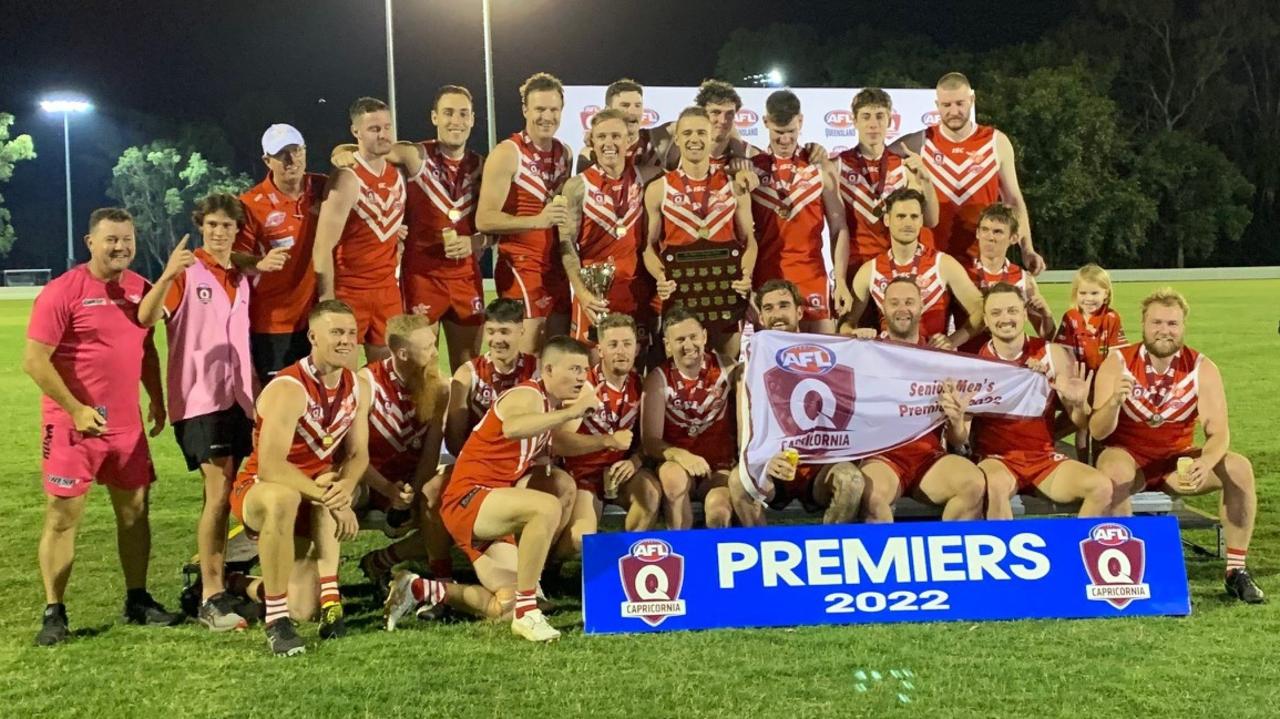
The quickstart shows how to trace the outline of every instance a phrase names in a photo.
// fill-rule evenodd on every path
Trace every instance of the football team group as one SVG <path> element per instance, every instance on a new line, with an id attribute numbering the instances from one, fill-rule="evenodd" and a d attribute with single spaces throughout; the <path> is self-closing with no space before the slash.
<path id="1" fill-rule="evenodd" d="M 361 557 L 360 570 L 385 593 L 385 627 L 455 611 L 510 623 L 515 634 L 539 642 L 560 636 L 543 615 L 543 570 L 578 553 L 609 502 L 623 508 L 627 530 L 692 528 L 698 503 L 705 527 L 761 526 L 772 509 L 796 502 L 825 522 L 890 522 L 902 496 L 939 506 L 944 520 L 1009 518 L 1018 492 L 1079 505 L 1080 516 L 1125 516 L 1135 492 L 1220 493 L 1227 548 L 1226 590 L 1247 603 L 1264 601 L 1245 564 L 1256 508 L 1253 467 L 1231 448 L 1225 394 L 1216 364 L 1182 343 L 1190 307 L 1172 288 L 1142 301 L 1140 339 L 1125 339 L 1107 271 L 1089 264 L 1075 274 L 1069 307 L 1057 322 L 1033 278 L 1046 268 L 1035 247 L 1008 137 L 973 120 L 974 92 L 964 75 L 949 72 L 936 85 L 937 124 L 886 145 L 893 109 L 889 93 L 868 87 L 851 98 L 858 145 L 837 154 L 798 140 L 804 118 L 795 93 L 774 91 L 763 111 L 769 146 L 757 149 L 736 135 L 739 94 L 727 83 L 708 80 L 675 122 L 643 129 L 643 86 L 626 79 L 610 85 L 577 156 L 557 138 L 565 97 L 558 79 L 538 72 L 519 88 L 525 125 L 483 157 L 467 148 L 475 117 L 470 91 L 454 84 L 439 88 L 429 115 L 435 139 L 398 143 L 387 105 L 362 97 L 349 108 L 353 143 L 332 149 L 329 176 L 307 172 L 307 143 L 290 124 L 272 124 L 261 138 L 265 177 L 241 195 L 213 194 L 196 203 L 197 250 L 183 237 L 154 284 L 128 269 L 137 249 L 134 222 L 126 208 L 99 208 L 88 218 L 88 260 L 44 286 L 32 310 L 23 367 L 42 391 L 43 481 L 48 503 L 38 551 L 47 604 L 36 643 L 53 646 L 70 636 L 64 600 L 86 497 L 94 482 L 105 484 L 113 505 L 125 584 L 124 621 L 165 626 L 184 621 L 148 594 L 149 488 L 156 478 L 147 444 L 169 423 L 189 469 L 202 477 L 204 503 L 195 529 L 200 572 L 197 621 L 214 631 L 241 630 L 260 618 L 271 652 L 290 656 L 306 650 L 294 622 L 318 620 L 325 641 L 346 633 L 339 580 L 340 548 L 376 515 L 395 542 Z M 807 464 L 802 454 L 782 447 L 764 468 L 764 503 L 740 474 L 735 404 L 749 400 L 740 380 L 748 337 L 754 329 L 832 333 L 1016 363 L 1048 376 L 1048 411 L 1036 418 L 971 415 L 965 389 L 943 377 L 938 431 L 858 462 Z M 691 275 L 672 267 L 673 252 L 729 249 L 721 296 L 689 294 Z M 225 570 L 230 516 L 257 542 L 259 575 Z M 497 299 L 485 304 L 480 258 L 492 246 Z M 476 583 L 453 580 L 453 549 L 469 559 Z M 164 375 L 151 329 L 166 326 L 168 354 Z M 443 336 L 451 377 L 441 372 L 437 346 Z M 1075 459 L 1058 452 L 1056 442 L 1073 436 Z M 716 311 L 741 299 L 745 315 Z M 606 265 L 609 282 L 589 281 Z"/>

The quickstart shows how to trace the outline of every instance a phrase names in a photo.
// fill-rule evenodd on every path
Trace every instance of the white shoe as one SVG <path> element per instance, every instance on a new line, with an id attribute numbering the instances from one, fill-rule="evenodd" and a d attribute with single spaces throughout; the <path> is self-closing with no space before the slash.
<path id="1" fill-rule="evenodd" d="M 561 633 L 550 625 L 540 610 L 534 610 L 517 619 L 513 619 L 512 626 L 513 633 L 530 641 L 541 642 L 550 642 L 560 638 Z"/>
<path id="2" fill-rule="evenodd" d="M 383 608 L 385 627 L 387 631 L 394 631 L 399 620 L 413 613 L 418 607 L 420 603 L 413 595 L 412 582 L 420 576 L 407 570 L 397 570 L 390 584 L 388 595 Z"/>

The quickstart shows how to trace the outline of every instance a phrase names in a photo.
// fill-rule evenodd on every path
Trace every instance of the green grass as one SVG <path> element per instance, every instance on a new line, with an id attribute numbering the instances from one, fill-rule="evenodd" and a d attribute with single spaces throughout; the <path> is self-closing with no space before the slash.
<path id="1" fill-rule="evenodd" d="M 370 534 L 345 548 L 342 574 L 355 625 L 351 637 L 318 647 L 300 661 L 269 658 L 260 628 L 232 636 L 213 636 L 195 625 L 165 630 L 124 627 L 117 620 L 123 591 L 115 554 L 113 522 L 104 491 L 95 488 L 80 536 L 67 607 L 78 638 L 53 650 L 31 646 L 44 602 L 34 554 L 44 508 L 39 469 L 38 392 L 18 367 L 30 302 L 0 302 L 0 402 L 7 416 L 0 433 L 9 468 L 0 500 L 0 709 L 8 717 L 78 716 L 593 716 L 597 717 L 915 715 L 935 717 L 1280 716 L 1280 602 L 1253 608 L 1223 599 L 1220 561 L 1188 559 L 1194 614 L 1186 618 L 895 625 L 598 637 L 582 636 L 576 600 L 568 596 L 552 622 L 567 633 L 557 645 L 534 646 L 513 637 L 505 625 L 478 623 L 410 627 L 391 635 L 381 632 L 354 559 L 382 540 Z M 1280 350 L 1276 327 L 1280 281 L 1184 283 L 1192 308 L 1190 342 L 1217 361 L 1228 385 L 1234 448 L 1252 458 L 1258 475 L 1260 522 L 1249 560 L 1264 587 L 1280 597 L 1280 543 L 1274 519 L 1279 492 L 1280 448 L 1275 440 Z M 192 554 L 200 491 L 168 432 L 152 444 L 160 481 L 154 489 L 152 591 L 172 607 L 179 589 L 178 566 Z M 1137 335 L 1136 303 L 1151 285 L 1119 286 L 1116 298 L 1132 337 Z M 911 704 L 902 705 L 890 669 L 912 670 Z M 880 671 L 886 679 L 858 693 L 854 676 L 859 669 Z M 1065 305 L 1066 285 L 1045 289 L 1059 315 Z M 305 626 L 302 634 L 315 642 L 315 626 Z"/>

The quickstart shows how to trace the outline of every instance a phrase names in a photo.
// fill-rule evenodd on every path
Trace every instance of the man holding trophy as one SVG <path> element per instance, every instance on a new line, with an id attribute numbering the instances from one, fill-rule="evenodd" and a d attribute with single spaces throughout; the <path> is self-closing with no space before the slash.
<path id="1" fill-rule="evenodd" d="M 645 184 L 659 172 L 653 167 L 638 167 L 626 160 L 629 140 L 626 117 L 621 110 L 607 108 L 592 116 L 589 138 L 596 163 L 567 181 L 563 192 L 567 202 L 567 219 L 559 227 L 562 260 L 572 291 L 570 334 L 577 340 L 591 344 L 599 342 L 594 325 L 609 311 L 638 316 L 638 339 L 645 344 L 649 304 L 654 292 L 653 279 L 639 271 L 642 203 Z"/>

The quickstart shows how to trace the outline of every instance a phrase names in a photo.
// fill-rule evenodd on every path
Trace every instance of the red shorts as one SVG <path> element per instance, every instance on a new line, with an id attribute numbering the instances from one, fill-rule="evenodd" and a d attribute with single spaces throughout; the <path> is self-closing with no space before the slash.
<path id="1" fill-rule="evenodd" d="M 252 526 L 245 520 L 244 511 L 244 501 L 250 489 L 255 486 L 258 480 L 252 476 L 240 472 L 234 483 L 230 496 L 230 508 L 233 515 L 239 520 L 251 537 L 256 538 L 258 528 Z M 298 505 L 294 528 L 294 536 L 301 538 L 310 538 L 312 534 L 312 528 L 311 516 L 312 506 L 310 502 L 303 500 Z"/>
<path id="2" fill-rule="evenodd" d="M 832 318 L 830 287 L 825 270 L 821 265 L 806 272 L 774 268 L 766 269 L 758 267 L 752 279 L 756 290 L 769 280 L 781 278 L 791 282 L 798 288 L 802 299 L 803 321 L 825 320 Z"/>
<path id="3" fill-rule="evenodd" d="M 508 257 L 499 256 L 495 268 L 495 286 L 500 297 L 521 300 L 524 304 L 527 319 L 545 318 L 553 314 L 568 314 L 570 308 L 569 287 L 562 268 L 515 261 Z"/>
<path id="4" fill-rule="evenodd" d="M 1177 460 L 1183 457 L 1196 458 L 1201 457 L 1202 449 L 1195 447 L 1186 447 L 1172 450 L 1166 447 L 1156 446 L 1142 449 L 1126 446 L 1113 445 L 1109 446 L 1126 451 L 1134 460 L 1138 469 L 1145 481 L 1147 490 L 1159 490 L 1165 483 L 1166 478 L 1177 470 Z"/>
<path id="5" fill-rule="evenodd" d="M 379 288 L 365 288 L 335 287 L 335 297 L 349 305 L 355 313 L 357 323 L 359 342 L 379 346 L 386 345 L 386 324 L 390 318 L 403 312 L 403 306 L 399 286 L 393 283 Z"/>
<path id="6" fill-rule="evenodd" d="M 484 321 L 484 292 L 481 278 L 478 273 L 471 277 L 437 277 L 416 273 L 402 275 L 401 281 L 405 311 L 424 316 L 434 324 L 447 316 L 453 321 L 462 325 L 481 325 Z"/>
<path id="7" fill-rule="evenodd" d="M 496 540 L 480 540 L 473 537 L 474 524 L 484 501 L 488 496 L 492 488 L 475 485 L 456 485 L 451 481 L 444 490 L 439 511 L 439 515 L 450 536 L 473 564 L 495 542 L 516 543 L 514 535 L 508 535 Z"/>
<path id="8" fill-rule="evenodd" d="M 1063 463 L 1070 459 L 1064 455 L 1056 452 L 1044 450 L 1016 450 L 987 456 L 983 460 L 998 460 L 1014 476 L 1018 492 L 1028 492 L 1036 487 Z"/>
<path id="9" fill-rule="evenodd" d="M 133 490 L 148 486 L 156 480 L 143 427 L 123 428 L 98 436 L 87 436 L 66 425 L 45 424 L 43 429 L 42 448 L 42 466 L 45 492 L 52 496 L 66 498 L 79 497 L 88 492 L 94 481 L 122 490 Z"/>
<path id="10" fill-rule="evenodd" d="M 934 436 L 929 435 L 888 451 L 882 454 L 870 457 L 865 461 L 879 461 L 890 467 L 898 477 L 902 496 L 911 496 L 919 486 L 924 476 L 933 465 L 945 455 Z"/>

